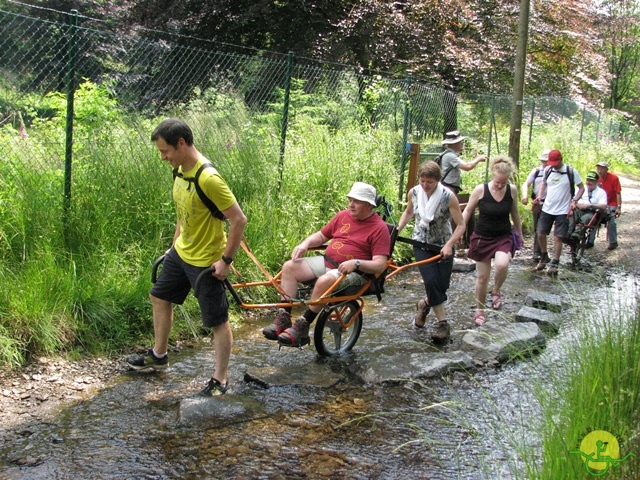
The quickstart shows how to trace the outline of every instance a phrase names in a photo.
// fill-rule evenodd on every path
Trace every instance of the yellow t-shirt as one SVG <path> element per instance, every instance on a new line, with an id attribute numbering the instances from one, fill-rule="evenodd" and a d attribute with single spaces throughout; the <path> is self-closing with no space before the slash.
<path id="1" fill-rule="evenodd" d="M 227 241 L 224 229 L 224 222 L 212 216 L 210 211 L 200 199 L 192 182 L 176 177 L 173 186 L 173 197 L 176 207 L 177 218 L 180 223 L 180 233 L 175 245 L 176 251 L 185 262 L 191 265 L 206 267 L 221 258 Z M 199 183 L 206 196 L 211 199 L 221 212 L 229 208 L 236 202 L 235 197 L 215 168 L 204 168 L 200 175 Z M 200 157 L 193 168 L 185 173 L 180 166 L 179 171 L 185 178 L 194 178 L 198 168 L 208 159 Z"/>

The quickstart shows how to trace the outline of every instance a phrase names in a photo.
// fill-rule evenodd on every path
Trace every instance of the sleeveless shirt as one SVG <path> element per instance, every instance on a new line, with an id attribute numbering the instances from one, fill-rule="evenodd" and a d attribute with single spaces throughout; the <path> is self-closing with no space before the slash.
<path id="1" fill-rule="evenodd" d="M 513 201 L 511 194 L 511 186 L 507 184 L 504 198 L 499 202 L 492 196 L 487 183 L 484 183 L 484 194 L 482 199 L 478 202 L 479 212 L 478 219 L 475 225 L 474 231 L 480 236 L 490 238 L 495 238 L 511 234 L 511 226 L 510 217 Z"/>

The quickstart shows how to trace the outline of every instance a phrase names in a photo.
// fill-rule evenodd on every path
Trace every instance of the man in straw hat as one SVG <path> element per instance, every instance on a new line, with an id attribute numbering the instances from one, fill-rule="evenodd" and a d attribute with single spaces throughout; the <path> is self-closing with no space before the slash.
<path id="1" fill-rule="evenodd" d="M 441 183 L 452 191 L 457 194 L 461 191 L 461 170 L 469 171 L 476 167 L 479 163 L 486 161 L 486 155 L 480 155 L 470 162 L 464 162 L 459 156 L 463 146 L 463 140 L 468 137 L 461 136 L 459 131 L 455 131 L 447 132 L 441 143 L 445 148 L 441 161 L 442 177 Z"/>
<path id="2" fill-rule="evenodd" d="M 529 194 L 534 201 L 532 204 L 531 209 L 533 217 L 533 228 L 536 233 L 539 218 L 544 198 L 536 200 L 540 185 L 543 179 L 544 174 L 544 170 L 547 165 L 550 149 L 545 149 L 539 157 L 540 166 L 535 168 L 530 172 L 522 186 L 522 196 L 521 200 L 523 205 L 527 205 Z M 533 260 L 537 265 L 541 258 L 541 250 L 537 234 L 534 233 Z"/>
<path id="3" fill-rule="evenodd" d="M 298 282 L 306 282 L 316 279 L 311 298 L 318 298 L 343 274 L 347 275 L 338 287 L 342 289 L 354 285 L 362 285 L 366 280 L 361 274 L 378 274 L 385 270 L 390 249 L 390 234 L 386 223 L 374 211 L 376 204 L 376 189 L 371 185 L 361 182 L 355 182 L 347 196 L 349 200 L 349 208 L 339 212 L 320 230 L 309 236 L 293 249 L 291 260 L 285 262 L 282 269 L 281 286 L 286 296 L 283 300 L 295 299 Z M 281 345 L 296 346 L 304 346 L 310 342 L 309 327 L 321 309 L 321 306 L 309 306 L 303 315 L 296 319 L 293 325 L 291 319 L 291 308 L 278 310 L 274 323 L 263 329 L 263 335 L 270 340 L 277 340 Z M 324 255 L 304 257 L 309 249 L 323 245 L 330 240 Z"/>

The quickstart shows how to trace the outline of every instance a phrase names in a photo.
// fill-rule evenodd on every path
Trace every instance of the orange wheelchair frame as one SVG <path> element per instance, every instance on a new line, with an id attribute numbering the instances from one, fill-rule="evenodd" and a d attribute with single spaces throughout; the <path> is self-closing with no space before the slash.
<path id="1" fill-rule="evenodd" d="M 348 287 L 342 291 L 337 288 L 346 275 L 341 275 L 320 297 L 307 299 L 289 298 L 281 287 L 281 270 L 275 275 L 271 275 L 255 256 L 244 239 L 241 243 L 241 248 L 262 274 L 265 280 L 248 282 L 240 281 L 232 283 L 228 278 L 224 281 L 229 292 L 240 307 L 247 310 L 260 309 L 292 308 L 306 306 L 321 306 L 322 308 L 315 321 L 313 339 L 316 350 L 320 356 L 329 356 L 349 352 L 356 343 L 361 333 L 363 318 L 364 296 L 375 295 L 381 300 L 381 295 L 384 291 L 384 282 L 406 269 L 439 261 L 443 257 L 439 254 L 424 260 L 410 263 L 401 266 L 396 264 L 392 257 L 396 239 L 408 243 L 416 243 L 406 239 L 398 238 L 396 225 L 387 223 L 391 234 L 391 250 L 384 273 L 374 275 L 365 275 L 366 281 L 362 285 Z M 280 297 L 286 299 L 275 303 L 251 303 L 244 301 L 239 292 L 258 287 L 272 287 Z M 206 275 L 211 275 L 213 268 L 209 267 L 201 272 L 194 285 L 194 294 L 198 296 L 200 283 Z M 164 259 L 164 254 L 155 261 L 152 271 L 152 283 L 156 281 L 158 268 Z M 241 275 L 232 264 L 232 271 L 237 278 L 242 279 Z M 382 198 L 387 214 L 391 208 Z"/>

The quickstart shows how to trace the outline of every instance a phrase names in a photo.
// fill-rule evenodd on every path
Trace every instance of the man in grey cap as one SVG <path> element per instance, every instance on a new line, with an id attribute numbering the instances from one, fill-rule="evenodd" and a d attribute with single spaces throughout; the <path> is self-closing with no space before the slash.
<path id="1" fill-rule="evenodd" d="M 310 298 L 318 298 L 343 274 L 347 275 L 340 285 L 340 289 L 353 285 L 362 285 L 366 280 L 361 274 L 377 274 L 385 271 L 390 250 L 390 234 L 386 223 L 374 211 L 376 204 L 376 191 L 374 187 L 362 182 L 355 182 L 347 196 L 349 200 L 349 208 L 339 212 L 320 230 L 309 236 L 293 249 L 291 259 L 282 266 L 281 287 L 285 294 L 284 302 L 296 297 L 298 282 L 316 281 Z M 263 329 L 263 335 L 270 340 L 277 340 L 281 345 L 302 346 L 310 343 L 309 326 L 321 310 L 322 306 L 308 306 L 307 310 L 292 325 L 290 309 L 278 309 L 274 323 Z M 304 257 L 308 250 L 323 245 L 329 241 L 324 256 L 320 255 Z"/>
<path id="2" fill-rule="evenodd" d="M 440 164 L 443 173 L 441 183 L 456 194 L 460 193 L 462 180 L 461 175 L 461 170 L 469 171 L 476 167 L 479 163 L 486 161 L 486 155 L 480 155 L 470 162 L 464 162 L 459 156 L 463 146 L 463 140 L 468 137 L 461 136 L 459 131 L 455 131 L 447 132 L 441 143 L 445 148 Z"/>
<path id="3" fill-rule="evenodd" d="M 608 250 L 612 250 L 618 247 L 617 236 L 617 229 L 616 218 L 620 216 L 621 212 L 621 185 L 617 175 L 609 171 L 609 164 L 605 161 L 601 161 L 595 165 L 599 178 L 599 185 L 607 194 L 607 203 L 609 208 L 610 216 L 607 223 L 607 235 L 609 243 Z"/>

